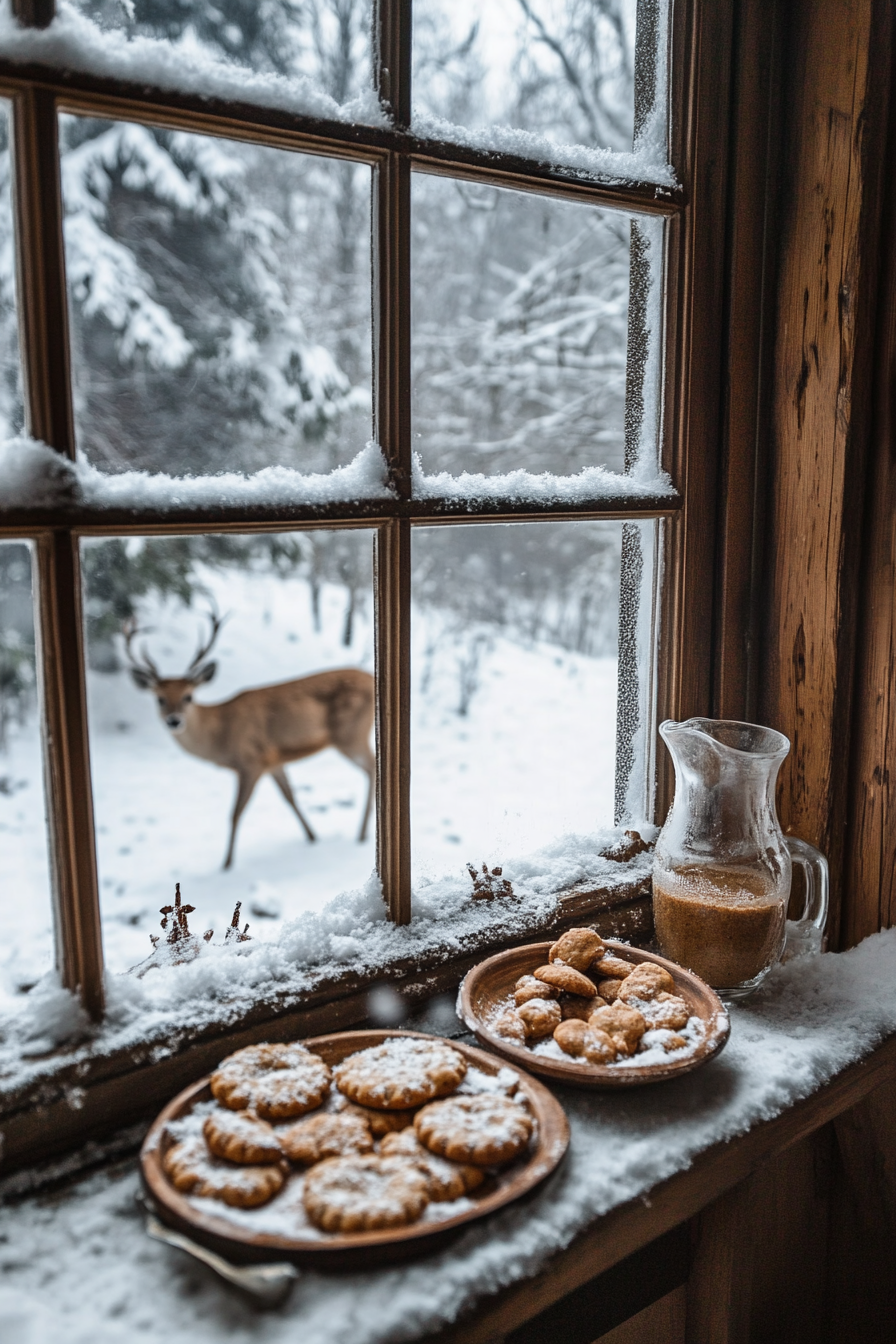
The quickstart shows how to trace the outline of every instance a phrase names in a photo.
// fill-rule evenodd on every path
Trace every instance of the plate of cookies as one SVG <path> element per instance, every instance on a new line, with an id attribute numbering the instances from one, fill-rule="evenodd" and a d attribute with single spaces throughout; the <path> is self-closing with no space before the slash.
<path id="1" fill-rule="evenodd" d="M 623 1087 L 662 1081 L 696 1069 L 719 1052 L 727 1041 L 730 1028 L 727 1012 L 715 992 L 697 976 L 662 957 L 616 942 L 603 940 L 593 929 L 579 928 L 568 930 L 556 942 L 533 944 L 502 952 L 475 966 L 461 983 L 458 1014 L 486 1047 L 518 1066 L 558 1081 L 595 1088 Z"/>
<path id="2" fill-rule="evenodd" d="M 562 1107 L 542 1084 L 476 1048 L 419 1033 L 400 1031 L 354 1031 L 289 1043 L 251 1045 L 224 1059 L 215 1072 L 183 1091 L 165 1107 L 148 1133 L 140 1156 L 144 1183 L 161 1219 L 232 1260 L 286 1260 L 328 1268 L 348 1268 L 402 1258 L 435 1249 L 465 1225 L 529 1193 L 559 1165 L 569 1143 L 569 1129 Z"/>

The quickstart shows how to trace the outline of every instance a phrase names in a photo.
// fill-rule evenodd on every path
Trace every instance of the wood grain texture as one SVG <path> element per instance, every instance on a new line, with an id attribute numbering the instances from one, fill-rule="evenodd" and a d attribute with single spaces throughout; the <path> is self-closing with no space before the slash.
<path id="1" fill-rule="evenodd" d="M 593 1344 L 668 1344 L 685 1344 L 685 1329 L 687 1305 L 687 1291 L 685 1286 L 674 1290 L 650 1306 L 639 1312 L 621 1325 L 599 1337 Z"/>
<path id="2" fill-rule="evenodd" d="M 881 87 L 891 8 L 874 0 L 798 0 L 789 8 L 790 38 L 786 82 L 788 145 L 785 160 L 773 393 L 772 496 L 768 519 L 768 592 L 764 678 L 759 705 L 762 720 L 790 736 L 793 749 L 781 772 L 781 813 L 785 829 L 818 845 L 831 859 L 833 894 L 830 927 L 836 944 L 842 879 L 846 784 L 845 760 L 851 696 L 868 361 L 874 309 L 874 260 L 881 173 Z"/>

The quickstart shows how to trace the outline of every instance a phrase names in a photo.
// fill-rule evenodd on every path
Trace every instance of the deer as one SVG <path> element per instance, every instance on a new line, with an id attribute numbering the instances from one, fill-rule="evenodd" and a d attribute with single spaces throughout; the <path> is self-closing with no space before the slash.
<path id="1" fill-rule="evenodd" d="M 200 644 L 186 672 L 180 677 L 163 677 L 144 645 L 137 656 L 132 645 L 140 632 L 134 620 L 125 621 L 123 632 L 131 676 L 138 688 L 155 693 L 160 717 L 178 745 L 189 754 L 237 773 L 237 790 L 230 822 L 229 843 L 222 868 L 232 867 L 238 823 L 261 777 L 269 774 L 299 821 L 310 843 L 316 841 L 315 833 L 299 807 L 284 768 L 286 763 L 301 760 L 332 746 L 368 775 L 368 790 L 358 841 L 366 840 L 375 782 L 376 757 L 368 742 L 375 715 L 374 679 L 370 673 L 356 668 L 338 668 L 283 682 L 247 689 L 218 704 L 198 704 L 193 693 L 216 676 L 217 662 L 208 658 L 225 619 L 210 610 L 210 637 Z"/>

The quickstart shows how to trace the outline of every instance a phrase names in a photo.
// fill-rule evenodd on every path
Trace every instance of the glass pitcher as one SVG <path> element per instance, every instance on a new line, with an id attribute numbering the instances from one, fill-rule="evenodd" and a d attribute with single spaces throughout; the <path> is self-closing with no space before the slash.
<path id="1" fill-rule="evenodd" d="M 790 741 L 778 731 L 747 723 L 694 718 L 682 722 L 666 721 L 658 729 L 674 760 L 676 796 L 656 844 L 653 872 L 653 901 L 656 936 L 664 955 L 697 973 L 727 1000 L 743 998 L 754 990 L 782 957 L 786 938 L 804 950 L 820 951 L 827 914 L 829 881 L 827 859 L 809 843 L 784 836 L 775 811 L 775 785 L 779 769 L 790 748 Z M 801 920 L 788 925 L 787 914 L 794 861 L 804 870 L 806 895 Z"/>

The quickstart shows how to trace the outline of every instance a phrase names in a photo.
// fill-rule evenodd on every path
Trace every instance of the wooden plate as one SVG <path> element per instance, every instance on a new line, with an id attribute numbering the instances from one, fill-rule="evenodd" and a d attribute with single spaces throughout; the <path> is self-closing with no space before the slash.
<path id="1" fill-rule="evenodd" d="M 680 1059 L 652 1065 L 619 1067 L 581 1063 L 572 1058 L 567 1062 L 536 1054 L 525 1046 L 515 1044 L 496 1034 L 486 1025 L 498 1005 L 506 1001 L 519 977 L 547 963 L 551 942 L 522 946 L 495 955 L 470 970 L 461 985 L 460 1007 L 463 1020 L 485 1046 L 516 1066 L 560 1082 L 591 1088 L 627 1087 L 665 1081 L 691 1071 L 705 1063 L 722 1049 L 728 1040 L 730 1025 L 727 1012 L 715 992 L 693 973 L 664 958 L 606 939 L 606 947 L 616 956 L 633 964 L 652 962 L 666 969 L 675 981 L 676 993 L 684 999 L 692 1013 L 703 1020 L 706 1032 L 703 1042 L 694 1052 Z"/>
<path id="2" fill-rule="evenodd" d="M 143 1182 L 163 1221 L 233 1261 L 267 1261 L 286 1260 L 325 1269 L 351 1268 L 402 1259 L 436 1250 L 468 1224 L 528 1194 L 558 1166 L 569 1144 L 569 1127 L 561 1105 L 544 1086 L 521 1071 L 518 1086 L 527 1097 L 537 1123 L 537 1133 L 530 1150 L 468 1197 L 476 1206 L 436 1222 L 422 1222 L 404 1227 L 350 1235 L 322 1234 L 314 1238 L 292 1238 L 246 1229 L 227 1219 L 223 1203 L 221 1216 L 196 1209 L 189 1197 L 177 1191 L 162 1170 L 161 1160 L 172 1141 L 165 1126 L 189 1113 L 196 1104 L 212 1099 L 208 1076 L 184 1090 L 165 1107 L 151 1127 L 140 1152 Z M 346 1032 L 308 1039 L 302 1043 L 332 1066 L 353 1053 L 395 1037 L 416 1037 L 433 1041 L 442 1039 L 415 1032 L 378 1030 Z M 490 1054 L 454 1041 L 444 1041 L 484 1073 L 494 1076 L 504 1065 Z"/>

